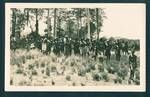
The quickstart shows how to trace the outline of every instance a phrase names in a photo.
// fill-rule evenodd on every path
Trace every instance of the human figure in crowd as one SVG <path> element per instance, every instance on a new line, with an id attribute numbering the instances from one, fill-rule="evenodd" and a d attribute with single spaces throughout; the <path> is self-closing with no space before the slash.
<path id="1" fill-rule="evenodd" d="M 109 45 L 109 41 L 107 41 L 105 45 L 106 45 L 106 49 L 105 54 L 107 58 L 107 60 L 110 60 L 111 54 L 111 46 Z"/>
<path id="2" fill-rule="evenodd" d="M 71 40 L 71 39 L 67 37 L 66 36 L 65 45 L 65 54 L 67 57 L 71 55 L 71 49 L 72 51 L 71 42 L 70 44 Z"/>
<path id="3" fill-rule="evenodd" d="M 42 43 L 42 52 L 45 54 L 47 54 L 47 43 L 48 41 L 46 37 L 44 37 Z"/>
<path id="4" fill-rule="evenodd" d="M 135 51 L 131 51 L 133 52 L 130 52 L 129 58 L 129 62 L 130 72 L 130 76 L 129 80 L 132 81 L 130 80 L 134 81 L 135 73 L 135 72 L 137 68 L 137 56 L 133 53 L 135 53 Z"/>
<path id="5" fill-rule="evenodd" d="M 123 42 L 122 45 L 122 51 L 124 55 L 127 55 L 128 53 L 128 43 L 127 42 Z"/>
<path id="6" fill-rule="evenodd" d="M 61 37 L 59 42 L 60 46 L 60 53 L 63 54 L 64 54 L 64 39 L 62 38 Z"/>
<path id="7" fill-rule="evenodd" d="M 104 59 L 103 51 L 102 53 L 101 50 L 98 54 L 98 56 L 99 62 L 103 63 Z"/>
<path id="8" fill-rule="evenodd" d="M 49 54 L 51 53 L 53 45 L 53 41 L 49 39 L 48 38 L 47 45 L 47 50 Z"/>
<path id="9" fill-rule="evenodd" d="M 121 55 L 121 50 L 119 46 L 117 44 L 116 46 L 115 54 L 116 56 L 116 60 L 119 61 L 120 61 Z"/>
<path id="10" fill-rule="evenodd" d="M 11 38 L 10 45 L 11 48 L 14 52 L 17 48 L 17 46 L 16 43 L 17 45 L 16 37 L 12 36 L 11 36 L 10 40 Z"/>
<path id="11" fill-rule="evenodd" d="M 125 55 L 129 54 L 128 53 L 128 47 L 129 49 L 128 44 L 128 42 L 125 42 L 125 48 L 124 46 Z"/>
<path id="12" fill-rule="evenodd" d="M 75 55 L 79 55 L 80 53 L 80 43 L 78 39 L 76 38 L 74 42 L 74 53 Z"/>
<path id="13" fill-rule="evenodd" d="M 57 54 L 57 40 L 55 38 L 53 41 L 53 52 L 56 56 Z"/>

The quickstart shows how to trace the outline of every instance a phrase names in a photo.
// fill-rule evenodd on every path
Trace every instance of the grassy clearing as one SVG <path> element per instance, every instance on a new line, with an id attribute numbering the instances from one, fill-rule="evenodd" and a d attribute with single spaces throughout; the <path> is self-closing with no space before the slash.
<path id="1" fill-rule="evenodd" d="M 57 56 L 52 53 L 48 55 L 43 55 L 40 51 L 36 49 L 28 51 L 19 49 L 15 51 L 15 52 L 11 51 L 11 77 L 10 84 L 18 86 L 18 85 L 31 86 L 54 86 L 52 85 L 62 86 L 66 85 L 67 86 L 87 86 L 108 85 L 115 85 L 113 84 L 119 85 L 123 84 L 124 85 L 128 84 L 129 74 L 128 57 L 124 55 L 119 62 L 114 59 L 115 57 L 113 54 L 110 61 L 103 60 L 105 61 L 102 63 L 97 60 L 95 61 L 94 59 L 88 58 L 81 58 L 83 57 L 73 55 L 67 58 L 65 56 L 61 55 L 62 56 Z M 135 82 L 131 83 L 132 84 L 139 84 L 140 77 L 139 76 L 139 56 L 138 58 L 138 68 L 136 74 Z"/>

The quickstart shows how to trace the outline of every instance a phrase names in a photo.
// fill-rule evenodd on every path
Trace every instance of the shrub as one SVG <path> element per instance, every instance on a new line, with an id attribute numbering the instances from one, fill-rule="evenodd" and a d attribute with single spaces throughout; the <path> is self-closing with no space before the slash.
<path id="1" fill-rule="evenodd" d="M 122 83 L 122 79 L 120 77 L 116 77 L 118 78 L 114 79 L 114 83 Z"/>
<path id="2" fill-rule="evenodd" d="M 82 68 L 81 67 L 78 71 L 78 75 L 81 76 L 85 76 L 86 72 L 86 70 Z"/>
<path id="3" fill-rule="evenodd" d="M 38 74 L 36 70 L 33 70 L 32 73 L 32 75 L 37 75 Z"/>
<path id="4" fill-rule="evenodd" d="M 34 63 L 37 69 L 38 67 L 39 69 L 39 62 L 38 61 L 34 61 L 36 62 Z"/>
<path id="5" fill-rule="evenodd" d="M 117 75 L 123 79 L 125 79 L 125 78 L 128 74 L 128 69 L 124 66 L 123 66 L 118 70 Z"/>
<path id="6" fill-rule="evenodd" d="M 72 60 L 70 64 L 70 66 L 74 66 L 76 64 L 75 60 Z"/>
<path id="7" fill-rule="evenodd" d="M 104 66 L 100 65 L 98 65 L 98 69 L 100 72 L 104 72 Z"/>
<path id="8" fill-rule="evenodd" d="M 75 86 L 76 86 L 75 82 L 73 82 L 72 85 Z"/>
<path id="9" fill-rule="evenodd" d="M 116 72 L 118 72 L 119 68 L 119 64 L 120 66 L 119 62 L 118 62 L 115 60 L 111 60 L 111 61 L 107 63 L 107 67 L 106 67 L 109 73 L 114 74 Z"/>
<path id="10" fill-rule="evenodd" d="M 135 79 L 134 82 L 136 85 L 140 85 L 140 80 L 139 79 Z"/>
<path id="11" fill-rule="evenodd" d="M 52 66 L 51 69 L 52 72 L 56 72 L 57 70 L 56 66 Z"/>
<path id="12" fill-rule="evenodd" d="M 45 71 L 43 70 L 41 70 L 41 72 L 43 75 Z"/>
<path id="13" fill-rule="evenodd" d="M 109 80 L 109 78 L 107 73 L 103 72 L 101 75 L 103 80 L 105 80 L 107 83 Z"/>
<path id="14" fill-rule="evenodd" d="M 71 81 L 71 76 L 69 75 L 67 75 L 66 78 L 67 81 Z"/>
<path id="15" fill-rule="evenodd" d="M 52 62 L 56 62 L 58 60 L 54 57 L 52 57 Z"/>
<path id="16" fill-rule="evenodd" d="M 46 75 L 49 76 L 50 76 L 50 70 L 47 66 L 46 71 Z"/>
<path id="17" fill-rule="evenodd" d="M 31 55 L 27 55 L 26 58 L 27 59 L 31 59 L 33 57 Z"/>
<path id="18" fill-rule="evenodd" d="M 18 74 L 22 74 L 23 72 L 23 70 L 19 68 L 19 69 L 16 70 L 17 75 Z"/>
<path id="19" fill-rule="evenodd" d="M 92 70 L 95 70 L 95 65 L 91 64 L 90 66 Z"/>
<path id="20" fill-rule="evenodd" d="M 41 65 L 41 67 L 45 67 L 45 62 L 42 62 Z"/>
<path id="21" fill-rule="evenodd" d="M 98 81 L 102 80 L 101 79 L 101 77 L 99 73 L 93 73 L 92 76 L 93 80 Z"/>
<path id="22" fill-rule="evenodd" d="M 33 70 L 34 67 L 33 64 L 29 64 L 28 67 L 29 70 Z"/>
<path id="23" fill-rule="evenodd" d="M 10 85 L 13 85 L 13 79 L 10 80 Z"/>

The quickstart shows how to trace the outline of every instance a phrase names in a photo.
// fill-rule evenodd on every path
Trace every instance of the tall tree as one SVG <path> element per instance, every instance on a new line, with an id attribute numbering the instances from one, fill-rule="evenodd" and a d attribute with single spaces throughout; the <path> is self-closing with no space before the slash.
<path id="1" fill-rule="evenodd" d="M 18 9 L 13 8 L 12 11 L 12 34 L 14 37 L 16 30 L 15 32 L 16 24 L 16 10 Z"/>
<path id="2" fill-rule="evenodd" d="M 99 38 L 99 10 L 100 9 L 96 8 L 96 18 L 97 30 L 97 41 Z"/>
<path id="3" fill-rule="evenodd" d="M 53 31 L 54 29 L 53 35 L 54 33 L 54 38 L 56 38 L 56 24 L 57 12 L 57 8 L 54 8 L 54 28 Z"/>
<path id="4" fill-rule="evenodd" d="M 90 21 L 91 23 L 90 19 L 90 15 L 89 8 L 86 9 L 87 13 L 87 27 L 88 25 L 87 29 L 88 33 L 87 31 L 87 38 L 91 39 L 90 38 L 91 35 L 89 34 L 91 33 L 90 30 Z"/>
<path id="5" fill-rule="evenodd" d="M 47 33 L 50 38 L 51 34 L 51 29 L 52 31 L 51 26 L 51 17 L 49 16 L 50 12 L 49 13 L 50 9 L 47 9 Z"/>

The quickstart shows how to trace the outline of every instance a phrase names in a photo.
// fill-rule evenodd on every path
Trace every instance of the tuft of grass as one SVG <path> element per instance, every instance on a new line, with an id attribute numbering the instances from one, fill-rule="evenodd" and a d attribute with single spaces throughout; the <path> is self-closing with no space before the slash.
<path id="1" fill-rule="evenodd" d="M 22 74 L 23 72 L 23 70 L 19 68 L 16 70 L 17 75 L 18 74 Z"/>
<path id="2" fill-rule="evenodd" d="M 93 80 L 96 81 L 100 81 L 101 79 L 101 75 L 98 73 L 93 73 L 92 76 Z"/>
<path id="3" fill-rule="evenodd" d="M 123 81 L 128 74 L 128 69 L 124 67 L 122 67 L 120 68 L 119 69 L 117 73 L 117 75 L 123 79 Z"/>
<path id="4" fill-rule="evenodd" d="M 46 75 L 49 76 L 50 76 L 50 68 L 47 67 L 46 70 Z"/>
<path id="5" fill-rule="evenodd" d="M 104 66 L 100 65 L 97 65 L 98 67 L 99 72 L 104 72 Z"/>
<path id="6" fill-rule="evenodd" d="M 79 68 L 78 73 L 79 76 L 85 76 L 86 75 L 86 71 L 85 68 Z"/>
<path id="7" fill-rule="evenodd" d="M 10 80 L 10 85 L 13 85 L 13 79 Z"/>
<path id="8" fill-rule="evenodd" d="M 51 72 L 56 72 L 57 70 L 56 66 L 51 66 Z"/>
<path id="9" fill-rule="evenodd" d="M 38 74 L 36 70 L 32 70 L 32 75 L 38 75 Z"/>
<path id="10" fill-rule="evenodd" d="M 45 62 L 42 62 L 41 65 L 42 68 L 46 67 L 45 66 Z"/>
<path id="11" fill-rule="evenodd" d="M 33 64 L 29 64 L 28 67 L 29 70 L 33 70 L 34 69 L 34 65 Z"/>
<path id="12" fill-rule="evenodd" d="M 67 75 L 66 78 L 67 81 L 71 81 L 71 76 L 69 75 Z"/>
<path id="13" fill-rule="evenodd" d="M 122 79 L 120 77 L 116 77 L 118 78 L 114 79 L 114 83 L 120 83 L 121 84 L 122 83 Z"/>
<path id="14" fill-rule="evenodd" d="M 102 74 L 101 72 L 102 79 L 106 81 L 107 83 L 109 80 L 108 73 L 103 72 Z"/>

